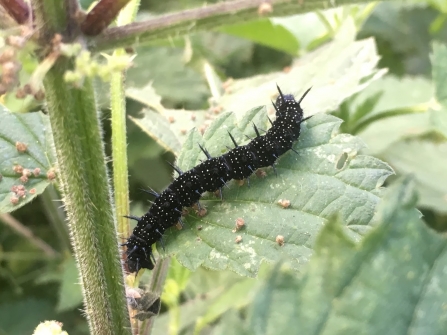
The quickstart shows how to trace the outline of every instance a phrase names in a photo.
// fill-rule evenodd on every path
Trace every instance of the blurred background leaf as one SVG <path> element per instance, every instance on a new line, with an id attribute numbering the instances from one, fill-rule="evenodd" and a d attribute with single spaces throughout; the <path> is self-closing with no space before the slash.
<path id="1" fill-rule="evenodd" d="M 224 111 L 235 112 L 245 135 L 254 135 L 247 122 L 256 113 L 255 124 L 262 124 L 265 120 L 258 106 L 267 105 L 267 114 L 272 112 L 269 100 L 276 97 L 275 82 L 287 91 L 300 96 L 308 87 L 314 86 L 304 104 L 307 115 L 329 111 L 342 120 L 340 132 L 355 135 L 365 143 L 357 155 L 372 155 L 390 164 L 398 176 L 412 173 L 419 198 L 417 205 L 428 225 L 442 231 L 447 230 L 446 163 L 447 114 L 446 99 L 446 67 L 447 13 L 445 1 L 430 0 L 409 3 L 389 2 L 349 6 L 287 17 L 258 20 L 182 37 L 176 37 L 136 48 L 137 56 L 127 78 L 128 147 L 131 212 L 136 215 L 146 212 L 150 204 L 146 195 L 138 189 L 149 186 L 157 190 L 163 190 L 172 180 L 172 171 L 166 161 L 172 162 L 194 127 L 197 140 Z M 334 239 L 334 249 L 320 245 L 318 254 L 300 274 L 266 264 L 261 264 L 257 279 L 244 278 L 228 271 L 215 271 L 199 268 L 193 273 L 174 260 L 169 276 L 171 300 L 163 302 L 160 316 L 156 320 L 153 334 L 166 334 L 175 324 L 181 334 L 252 334 L 261 318 L 267 327 L 261 331 L 278 333 L 288 325 L 287 316 L 294 313 L 292 297 L 306 283 L 310 293 L 320 294 L 322 305 L 334 297 L 329 294 L 321 294 L 313 283 L 324 279 L 322 262 L 341 261 L 344 249 L 352 258 L 364 252 L 364 244 L 352 244 L 352 236 L 359 240 L 365 231 L 353 232 L 355 225 L 340 233 L 340 225 L 327 218 L 332 224 L 319 235 L 321 240 Z M 0 225 L 0 332 L 6 334 L 30 334 L 39 321 L 56 319 L 62 322 L 69 334 L 89 334 L 79 303 L 79 294 L 76 290 L 77 275 L 68 255 L 69 249 L 63 210 L 57 188 L 48 188 L 42 179 L 37 193 L 46 189 L 40 196 L 23 199 L 28 204 L 11 213 L 19 222 L 64 257 L 46 258 L 31 242 L 6 225 Z M 428 231 L 409 210 L 392 201 L 385 213 L 407 213 L 409 219 L 381 220 L 390 224 L 368 233 L 367 238 L 378 242 L 371 250 L 379 252 L 385 242 L 404 250 L 400 244 L 404 240 L 431 257 L 430 245 L 439 241 L 439 237 Z M 377 293 L 369 302 L 355 305 L 343 295 L 337 310 L 373 319 L 374 304 L 386 289 L 404 293 L 417 288 L 400 272 L 396 272 L 401 288 L 383 285 L 376 291 L 366 284 L 365 297 Z M 164 13 L 204 5 L 198 0 L 153 2 L 142 0 L 138 20 Z M 33 98 L 19 99 L 12 93 L 0 97 L 0 102 L 13 113 L 34 112 L 42 108 Z M 97 81 L 106 148 L 110 154 L 109 96 L 107 84 Z M 437 308 L 439 301 L 416 293 L 415 297 L 434 306 L 423 319 L 412 319 L 415 333 L 430 321 L 429 333 L 436 334 L 435 319 L 442 307 Z M 20 80 L 25 83 L 39 62 L 25 51 L 20 57 L 23 70 Z M 211 135 L 204 135 L 215 155 L 224 151 L 224 142 L 214 141 Z M 9 201 L 11 178 L 1 170 L 4 200 Z M 22 117 L 38 118 L 30 123 L 43 132 L 45 115 L 32 113 Z M 394 278 L 386 281 L 383 276 L 390 273 L 385 270 L 368 277 L 392 285 Z M 233 184 L 226 194 L 247 192 L 246 187 Z M 256 297 L 279 307 L 264 311 Z M 388 236 L 378 237 L 381 229 L 394 229 L 395 240 Z M 383 248 L 389 266 L 397 252 Z M 218 207 L 212 204 L 213 210 L 201 221 L 204 228 Z M 331 325 L 340 326 L 344 321 L 334 312 Z M 51 156 L 44 161 L 43 173 L 55 163 Z M 318 305 L 309 304 L 308 314 L 314 315 Z M 10 168 L 10 163 L 0 156 L 0 166 Z M 147 285 L 151 274 L 147 272 L 141 281 Z M 92 0 L 82 0 L 82 8 L 88 8 Z M 365 323 L 359 322 L 355 334 L 360 333 Z M 397 179 L 390 177 L 385 184 L 392 186 Z M 188 222 L 194 227 L 201 223 L 190 218 Z M 194 243 L 198 232 L 193 230 L 190 241 Z M 0 128 L 10 130 L 1 117 Z M 185 239 L 188 232 L 180 231 L 177 236 Z M 340 272 L 333 271 L 334 279 L 340 279 Z M 410 307 L 407 299 L 395 299 Z M 334 287 L 325 282 L 319 289 Z M 38 148 L 39 156 L 48 149 Z M 259 179 L 260 187 L 268 181 Z M 253 177 L 253 189 L 258 181 Z M 217 202 L 211 196 L 207 202 Z M 394 224 L 402 222 L 401 229 Z"/>

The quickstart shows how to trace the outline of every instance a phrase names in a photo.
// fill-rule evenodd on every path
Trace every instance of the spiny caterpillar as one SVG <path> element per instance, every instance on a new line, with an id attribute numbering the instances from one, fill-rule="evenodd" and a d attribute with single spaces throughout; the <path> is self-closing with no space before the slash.
<path id="1" fill-rule="evenodd" d="M 219 190 L 222 197 L 222 188 L 231 179 L 242 180 L 247 178 L 259 168 L 271 166 L 275 169 L 274 164 L 278 158 L 289 150 L 296 152 L 292 147 L 294 142 L 299 139 L 301 123 L 309 118 L 303 118 L 303 110 L 299 105 L 310 90 L 309 88 L 297 102 L 292 94 L 283 94 L 277 85 L 279 94 L 276 103 L 272 103 L 276 111 L 276 119 L 273 123 L 269 118 L 272 127 L 262 136 L 257 127 L 253 124 L 256 135 L 247 145 L 238 145 L 231 133 L 229 135 L 235 147 L 223 155 L 213 158 L 206 149 L 199 144 L 200 148 L 207 159 L 189 171 L 183 172 L 178 167 L 172 166 L 179 175 L 160 195 L 152 189 L 146 191 L 156 198 L 148 212 L 141 217 L 131 216 L 126 217 L 136 220 L 137 224 L 127 242 L 123 244 L 127 247 L 127 267 L 130 272 L 137 272 L 142 268 L 153 269 L 155 261 L 152 250 L 152 245 L 159 240 L 162 244 L 163 233 L 169 228 L 180 222 L 183 227 L 182 216 L 183 207 L 190 207 L 197 203 L 204 192 L 212 192 Z"/>

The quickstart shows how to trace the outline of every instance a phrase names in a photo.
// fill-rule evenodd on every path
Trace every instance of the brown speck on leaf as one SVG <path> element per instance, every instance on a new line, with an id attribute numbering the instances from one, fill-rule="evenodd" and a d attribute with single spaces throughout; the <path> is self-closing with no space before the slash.
<path id="1" fill-rule="evenodd" d="M 183 228 L 183 227 L 180 222 L 177 222 L 175 226 L 177 230 L 182 230 Z"/>
<path id="2" fill-rule="evenodd" d="M 207 213 L 207 212 L 206 208 L 202 207 L 203 208 L 198 209 L 196 212 L 199 217 L 204 217 Z"/>
<path id="3" fill-rule="evenodd" d="M 23 170 L 23 167 L 20 165 L 14 165 L 13 167 L 13 171 L 18 174 L 22 174 Z"/>
<path id="4" fill-rule="evenodd" d="M 25 168 L 24 170 L 23 168 L 22 174 L 23 176 L 30 177 L 32 173 L 31 172 L 30 170 Z"/>
<path id="5" fill-rule="evenodd" d="M 235 243 L 239 243 L 242 242 L 242 237 L 243 236 L 239 235 L 235 238 Z"/>
<path id="6" fill-rule="evenodd" d="M 29 190 L 29 193 L 33 195 L 34 194 L 36 193 L 36 189 L 34 188 L 33 188 Z"/>
<path id="7" fill-rule="evenodd" d="M 33 175 L 36 177 L 40 175 L 41 169 L 39 168 L 35 168 L 33 171 Z"/>
<path id="8" fill-rule="evenodd" d="M 192 113 L 190 117 L 192 121 L 195 121 L 196 120 L 196 116 L 193 112 L 193 115 Z"/>
<path id="9" fill-rule="evenodd" d="M 182 208 L 182 214 L 180 215 L 185 216 L 189 214 L 189 213 L 188 209 L 184 208 L 183 210 Z"/>
<path id="10" fill-rule="evenodd" d="M 11 196 L 10 200 L 11 204 L 16 205 L 19 203 L 19 199 L 16 195 L 12 195 L 14 196 Z"/>
<path id="11" fill-rule="evenodd" d="M 20 178 L 20 181 L 24 184 L 26 184 L 28 181 L 28 177 L 26 175 L 22 175 Z"/>
<path id="12" fill-rule="evenodd" d="M 18 190 L 16 194 L 18 198 L 26 198 L 26 190 Z"/>
<path id="13" fill-rule="evenodd" d="M 199 236 L 198 238 L 197 236 L 196 241 L 201 242 L 202 240 Z"/>
<path id="14" fill-rule="evenodd" d="M 219 105 L 217 106 L 212 107 L 211 111 L 216 115 L 220 114 L 223 110 L 223 106 Z"/>
<path id="15" fill-rule="evenodd" d="M 291 202 L 290 201 L 290 200 L 285 199 L 282 199 L 278 200 L 278 203 L 281 207 L 286 208 L 290 207 Z"/>
<path id="16" fill-rule="evenodd" d="M 285 245 L 284 244 L 284 236 L 280 235 L 277 235 L 276 238 L 276 243 L 281 246 Z"/>
<path id="17" fill-rule="evenodd" d="M 52 169 L 48 170 L 47 174 L 47 178 L 50 180 L 54 180 L 56 177 L 56 173 L 54 169 L 55 168 L 50 168 Z"/>
<path id="18" fill-rule="evenodd" d="M 236 228 L 235 226 L 236 231 L 238 231 L 242 229 L 245 225 L 245 222 L 243 218 L 237 218 L 236 221 Z"/>
<path id="19" fill-rule="evenodd" d="M 181 130 L 180 128 L 180 132 L 183 136 L 184 135 L 187 133 L 187 130 L 183 128 Z"/>
<path id="20" fill-rule="evenodd" d="M 266 177 L 267 175 L 267 174 L 264 170 L 258 169 L 255 173 L 257 177 L 262 178 Z"/>
<path id="21" fill-rule="evenodd" d="M 291 66 L 287 66 L 283 68 L 283 72 L 285 73 L 289 73 L 291 71 L 292 67 Z"/>
<path id="22" fill-rule="evenodd" d="M 204 226 L 201 225 L 197 226 L 197 230 L 199 230 L 199 231 L 203 229 L 203 227 Z"/>
<path id="23" fill-rule="evenodd" d="M 169 116 L 168 118 L 168 122 L 172 124 L 173 123 L 175 122 L 175 118 L 173 116 Z"/>
<path id="24" fill-rule="evenodd" d="M 239 186 L 243 186 L 245 184 L 245 180 L 237 180 L 238 187 Z"/>
<path id="25" fill-rule="evenodd" d="M 273 12 L 273 7 L 270 2 L 265 2 L 261 4 L 260 4 L 258 8 L 258 14 L 261 16 L 268 14 L 272 12 Z"/>
<path id="26" fill-rule="evenodd" d="M 198 129 L 201 134 L 203 135 L 206 130 L 207 126 L 205 125 L 200 125 Z"/>

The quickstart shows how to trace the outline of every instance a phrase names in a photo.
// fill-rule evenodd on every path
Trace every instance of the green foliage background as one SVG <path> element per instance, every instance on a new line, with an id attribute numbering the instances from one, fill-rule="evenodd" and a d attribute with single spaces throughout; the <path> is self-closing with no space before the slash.
<path id="1" fill-rule="evenodd" d="M 202 157 L 196 143 L 204 143 L 213 155 L 221 154 L 229 140 L 224 134 L 228 129 L 242 142 L 244 135 L 252 136 L 251 121 L 265 129 L 269 107 L 256 107 L 269 104 L 277 82 L 284 91 L 300 95 L 311 83 L 314 87 L 303 104 L 306 115 L 317 114 L 303 126 L 303 134 L 296 146 L 299 155 L 289 153 L 279 161 L 277 178 L 269 168 L 265 179 L 251 178 L 251 189 L 231 182 L 222 204 L 211 194 L 203 202 L 210 212 L 203 219 L 189 213 L 184 230 L 167 232 L 165 252 L 158 246 L 158 258 L 174 255 L 164 288 L 161 313 L 156 320 L 152 334 L 444 334 L 447 324 L 445 275 L 447 271 L 446 240 L 441 233 L 447 229 L 447 50 L 446 6 L 441 2 L 422 1 L 414 3 L 384 3 L 353 6 L 314 13 L 235 24 L 211 31 L 140 47 L 127 77 L 128 148 L 131 212 L 136 215 L 145 212 L 150 204 L 139 188 L 149 186 L 160 191 L 170 183 L 173 174 L 166 160 L 173 162 L 176 154 L 181 168 L 193 167 Z M 24 139 L 31 144 L 36 137 L 42 147 L 14 158 L 1 148 L 0 173 L 0 212 L 14 211 L 13 216 L 33 233 L 27 239 L 6 224 L 0 227 L 0 334 L 30 334 L 38 323 L 51 318 L 62 322 L 69 334 L 88 334 L 88 328 L 81 312 L 82 296 L 73 259 L 58 190 L 41 177 L 30 179 L 37 192 L 13 207 L 9 200 L 14 174 L 8 173 L 12 164 L 41 168 L 43 177 L 56 162 L 51 150 L 47 116 L 41 113 L 17 114 L 41 109 L 34 103 L 5 95 L 0 106 L 0 144 Z M 201 5 L 194 1 L 142 2 L 139 17 Z M 110 154 L 109 93 L 106 85 L 98 81 L 96 85 L 99 94 L 106 146 Z M 242 216 L 247 227 L 236 234 L 231 232 L 235 219 Z M 281 209 L 276 202 L 285 198 L 291 201 L 291 208 Z M 286 242 L 282 248 L 275 243 L 275 236 L 284 234 Z M 53 253 L 36 246 L 36 240 L 43 240 Z M 210 103 L 223 109 L 217 117 L 209 108 Z M 222 82 L 234 77 L 229 90 L 222 90 Z M 203 137 L 198 133 L 203 124 L 210 126 Z M 10 124 L 36 127 L 29 132 Z M 151 274 L 146 271 L 140 281 L 147 284 Z M 235 245 L 234 236 L 241 235 L 243 242 Z M 24 68 L 36 66 L 33 59 Z M 389 189 L 384 196 L 384 181 Z"/>

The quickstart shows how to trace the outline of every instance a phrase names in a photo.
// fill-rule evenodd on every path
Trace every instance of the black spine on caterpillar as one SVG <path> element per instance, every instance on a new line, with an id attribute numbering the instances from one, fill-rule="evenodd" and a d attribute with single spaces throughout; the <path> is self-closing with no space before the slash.
<path id="1" fill-rule="evenodd" d="M 305 92 L 298 102 L 293 95 L 288 94 L 284 95 L 278 86 L 279 95 L 274 105 L 276 112 L 276 119 L 265 135 L 261 135 L 254 124 L 254 128 L 257 136 L 246 145 L 239 146 L 230 133 L 235 148 L 219 157 L 211 157 L 205 148 L 201 148 L 207 159 L 189 171 L 183 172 L 174 166 L 179 175 L 160 195 L 153 191 L 147 191 L 156 197 L 155 201 L 147 213 L 140 218 L 129 216 L 129 218 L 139 221 L 125 244 L 127 248 L 127 267 L 130 272 L 137 272 L 142 268 L 153 269 L 155 261 L 152 251 L 152 245 L 158 241 L 162 241 L 162 237 L 165 230 L 175 225 L 181 218 L 183 207 L 189 207 L 197 203 L 204 192 L 212 192 L 222 188 L 229 181 L 233 179 L 242 180 L 247 178 L 258 168 L 273 166 L 277 158 L 289 150 L 293 150 L 292 145 L 299 137 L 301 123 L 308 118 L 303 119 L 303 110 L 299 105 L 310 89 Z"/>

